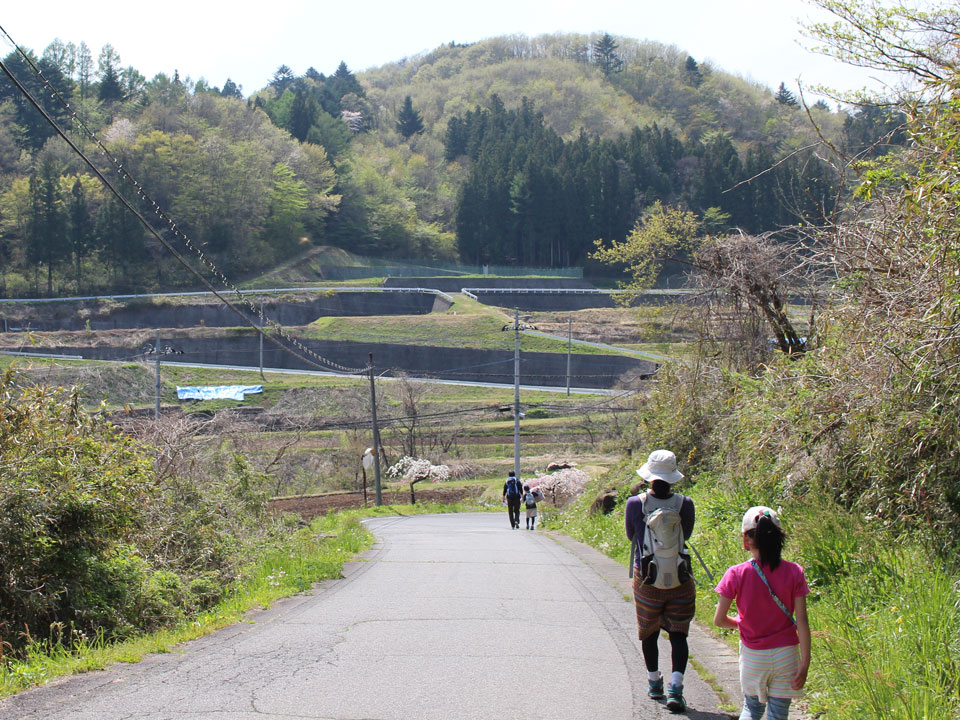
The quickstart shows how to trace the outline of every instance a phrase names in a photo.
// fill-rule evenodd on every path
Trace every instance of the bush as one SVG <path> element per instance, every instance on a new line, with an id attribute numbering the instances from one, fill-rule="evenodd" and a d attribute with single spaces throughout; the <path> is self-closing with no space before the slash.
<path id="1" fill-rule="evenodd" d="M 35 640 L 50 637 L 56 627 L 69 627 L 65 642 L 94 637 L 104 642 L 178 623 L 193 612 L 213 606 L 243 575 L 243 569 L 266 550 L 283 546 L 291 531 L 287 517 L 266 515 L 266 500 L 271 479 L 253 468 L 241 455 L 199 457 L 200 447 L 169 436 L 159 449 L 125 435 L 103 418 L 81 410 L 79 391 L 18 386 L 12 371 L 0 378 L 0 646 L 17 654 L 30 652 Z"/>
<path id="2" fill-rule="evenodd" d="M 80 409 L 78 392 L 40 388 L 16 389 L 11 371 L 0 377 L 0 466 L 3 470 L 0 500 L 0 629 L 7 628 L 4 639 L 15 647 L 20 643 L 10 629 L 45 636 L 52 623 L 65 622 L 92 633 L 105 625 L 109 629 L 123 627 L 123 613 L 106 610 L 115 605 L 104 585 L 118 568 L 110 564 L 117 545 L 143 522 L 144 509 L 156 494 L 151 482 L 151 465 L 128 438 L 103 419 L 86 414 Z"/>

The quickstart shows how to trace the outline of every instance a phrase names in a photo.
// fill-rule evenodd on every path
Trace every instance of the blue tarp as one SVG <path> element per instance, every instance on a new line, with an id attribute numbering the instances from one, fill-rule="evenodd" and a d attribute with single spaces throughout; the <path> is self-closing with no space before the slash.
<path id="1" fill-rule="evenodd" d="M 245 394 L 262 393 L 262 385 L 245 386 L 241 385 L 230 385 L 226 386 L 205 386 L 177 387 L 177 394 L 179 400 L 190 399 L 202 400 L 217 399 L 230 399 L 240 401 L 245 400 Z"/>

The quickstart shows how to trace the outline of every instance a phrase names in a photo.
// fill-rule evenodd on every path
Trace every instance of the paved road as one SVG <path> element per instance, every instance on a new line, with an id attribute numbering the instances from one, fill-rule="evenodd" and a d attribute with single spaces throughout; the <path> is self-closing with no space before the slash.
<path id="1" fill-rule="evenodd" d="M 344 720 L 575 720 L 673 717 L 662 704 L 646 698 L 646 675 L 637 638 L 632 604 L 585 559 L 539 531 L 510 530 L 505 513 L 381 518 L 368 523 L 379 540 L 362 561 L 348 565 L 343 579 L 325 582 L 312 593 L 282 601 L 245 622 L 141 662 L 79 676 L 0 701 L 0 717 L 61 720 L 301 719 Z M 717 709 L 717 696 L 689 669 L 687 679 L 688 718 L 718 720 L 730 717 Z M 669 659 L 669 649 L 664 645 L 660 657 Z"/>

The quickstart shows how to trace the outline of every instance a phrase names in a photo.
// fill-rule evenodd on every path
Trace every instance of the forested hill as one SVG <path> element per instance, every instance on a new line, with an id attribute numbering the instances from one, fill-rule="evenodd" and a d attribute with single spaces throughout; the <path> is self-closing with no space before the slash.
<path id="1" fill-rule="evenodd" d="M 94 63 L 89 47 L 56 41 L 28 61 L 10 53 L 3 62 L 64 126 L 70 126 L 68 102 L 107 149 L 91 155 L 109 177 L 118 177 L 111 156 L 178 225 L 170 240 L 188 238 L 232 278 L 251 276 L 292 257 L 309 245 L 333 245 L 380 257 L 460 259 L 464 262 L 555 266 L 584 264 L 596 239 L 622 239 L 647 207 L 658 201 L 694 210 L 712 232 L 736 226 L 758 233 L 830 213 L 836 200 L 832 173 L 807 147 L 815 139 L 807 113 L 783 85 L 777 93 L 733 76 L 676 48 L 603 34 L 496 38 L 469 45 L 445 45 L 431 52 L 354 75 L 344 62 L 329 77 L 310 67 L 302 75 L 280 64 L 268 86 L 245 97 L 231 80 L 220 87 L 163 75 L 147 80 L 107 44 Z M 102 186 L 5 76 L 0 76 L 0 295 L 25 295 L 156 289 L 195 284 L 168 254 Z M 863 148 L 887 131 L 886 120 L 875 112 L 847 116 L 819 103 L 808 111 L 827 136 L 848 147 Z M 120 182 L 130 202 L 139 203 L 140 188 Z M 64 101 L 50 100 L 52 86 Z"/>

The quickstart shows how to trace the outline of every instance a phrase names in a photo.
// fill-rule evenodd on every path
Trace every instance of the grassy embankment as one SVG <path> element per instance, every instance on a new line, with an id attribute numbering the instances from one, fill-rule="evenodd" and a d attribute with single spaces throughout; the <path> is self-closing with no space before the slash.
<path id="1" fill-rule="evenodd" d="M 377 342 L 428 347 L 465 347 L 477 349 L 510 351 L 514 350 L 513 314 L 494 306 L 485 305 L 462 295 L 455 295 L 453 304 L 446 312 L 418 315 L 354 317 L 323 317 L 305 328 L 305 337 L 316 339 L 361 342 Z M 567 342 L 526 333 L 521 333 L 521 352 L 544 352 L 567 353 Z M 615 351 L 574 342 L 571 351 L 580 354 L 619 354 Z M 529 326 L 528 313 L 522 313 L 523 323 Z"/>
<path id="2" fill-rule="evenodd" d="M 624 461 L 597 481 L 572 510 L 547 522 L 626 564 L 630 550 L 623 531 L 622 506 L 637 478 L 635 471 L 648 451 L 657 447 L 676 448 L 687 477 L 677 489 L 695 498 L 698 520 L 692 541 L 717 581 L 726 568 L 745 559 L 738 528 L 743 511 L 754 504 L 778 507 L 789 539 L 783 556 L 804 566 L 812 592 L 808 605 L 813 633 L 813 658 L 805 702 L 813 715 L 824 720 L 953 720 L 960 715 L 960 574 L 956 555 L 942 542 L 935 548 L 918 528 L 912 533 L 855 504 L 842 504 L 837 490 L 843 479 L 823 475 L 807 453 L 814 434 L 785 420 L 783 406 L 793 407 L 791 394 L 803 390 L 771 380 L 778 392 L 758 396 L 755 381 L 738 386 L 733 378 L 692 398 L 681 384 L 659 387 L 638 413 L 639 448 L 630 461 Z M 710 628 L 717 599 L 706 573 L 695 563 L 698 584 L 698 619 Z M 620 510 L 604 517 L 588 514 L 590 502 L 600 488 L 617 488 Z M 769 433 L 784 439 L 808 438 L 794 456 Z M 737 637 L 729 631 L 716 631 L 733 645 Z M 731 422 L 739 411 L 748 413 L 750 419 Z M 799 414 L 790 420 L 796 424 L 809 416 Z M 784 372 L 801 372 L 796 364 Z"/>

